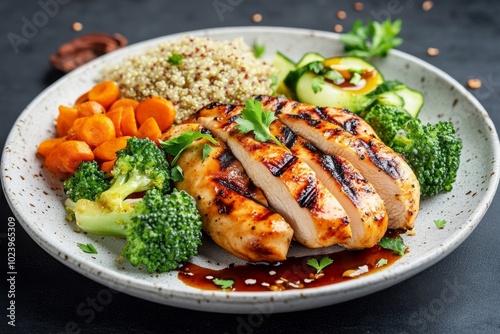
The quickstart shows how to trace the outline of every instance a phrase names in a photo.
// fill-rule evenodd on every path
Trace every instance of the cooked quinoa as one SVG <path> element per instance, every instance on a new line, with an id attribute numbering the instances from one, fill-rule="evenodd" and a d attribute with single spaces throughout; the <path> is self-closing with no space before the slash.
<path id="1" fill-rule="evenodd" d="M 182 121 L 204 106 L 212 102 L 239 104 L 252 97 L 259 94 L 264 94 L 268 95 L 272 93 L 270 78 L 273 74 L 274 70 L 271 64 L 254 57 L 252 49 L 239 38 L 232 41 L 217 41 L 207 38 L 184 36 L 182 38 L 159 45 L 139 55 L 131 57 L 111 68 L 104 69 L 103 80 L 112 80 L 118 83 L 123 96 L 140 100 L 155 95 L 164 97 L 172 101 L 177 109 L 176 122 Z M 178 65 L 173 65 L 167 60 L 174 54 L 182 54 L 182 62 Z"/>

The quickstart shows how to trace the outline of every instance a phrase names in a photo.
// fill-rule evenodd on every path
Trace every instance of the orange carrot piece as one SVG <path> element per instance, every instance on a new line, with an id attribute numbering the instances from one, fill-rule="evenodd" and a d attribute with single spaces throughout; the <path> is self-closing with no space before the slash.
<path id="1" fill-rule="evenodd" d="M 130 106 L 134 108 L 134 109 L 138 106 L 139 102 L 139 101 L 133 99 L 127 98 L 120 98 L 113 103 L 109 109 L 109 110 L 113 110 L 116 108 L 121 107 L 125 107 Z"/>
<path id="2" fill-rule="evenodd" d="M 116 137 L 120 137 L 123 136 L 123 131 L 122 133 L 121 127 L 123 112 L 123 107 L 117 107 L 117 108 L 110 110 L 106 113 L 106 116 L 111 119 L 115 127 L 116 135 Z"/>
<path id="3" fill-rule="evenodd" d="M 94 161 L 94 155 L 88 144 L 82 141 L 74 140 L 69 140 L 67 141 L 63 141 L 56 146 L 47 156 L 45 163 L 46 167 L 55 174 L 61 177 L 65 177 L 74 173 L 82 161 Z"/>
<path id="4" fill-rule="evenodd" d="M 78 112 L 78 117 L 93 116 L 91 115 L 97 114 L 101 114 L 105 113 L 105 110 L 103 106 L 99 103 L 95 101 L 87 101 L 82 103 L 75 106 Z"/>
<path id="5" fill-rule="evenodd" d="M 152 117 L 155 119 L 159 127 L 162 132 L 166 130 L 173 124 L 175 117 L 175 110 L 174 106 L 172 102 L 164 98 L 156 96 L 144 99 L 140 102 L 136 109 L 136 117 L 137 121 L 141 126 L 148 118 Z"/>
<path id="6" fill-rule="evenodd" d="M 81 104 L 81 103 L 89 101 L 88 94 L 90 92 L 87 92 L 78 97 L 74 104 L 75 105 Z"/>
<path id="7" fill-rule="evenodd" d="M 50 138 L 45 140 L 40 143 L 37 149 L 37 152 L 42 155 L 42 156 L 47 157 L 50 152 L 53 151 L 58 144 L 68 139 L 65 137 L 58 137 L 56 138 Z"/>
<path id="8" fill-rule="evenodd" d="M 136 136 L 139 138 L 148 138 L 153 141 L 157 143 L 160 136 L 161 136 L 162 132 L 158 125 L 156 121 L 152 116 L 142 123 L 137 132 Z"/>
<path id="9" fill-rule="evenodd" d="M 115 160 L 117 157 L 116 152 L 126 147 L 127 140 L 132 137 L 125 136 L 121 136 L 123 137 L 118 137 L 107 141 L 96 147 L 93 151 L 95 159 L 99 159 L 104 161 Z"/>
<path id="10" fill-rule="evenodd" d="M 76 139 L 84 141 L 91 147 L 96 147 L 103 143 L 116 137 L 116 133 L 114 125 L 111 119 L 109 119 L 106 115 L 102 114 L 96 114 L 86 118 L 84 122 L 79 126 L 76 132 Z"/>
<path id="11" fill-rule="evenodd" d="M 121 123 L 121 127 L 122 135 L 129 136 L 136 136 L 138 130 L 137 125 L 134 109 L 130 106 L 123 108 L 122 118 Z"/>
<path id="12" fill-rule="evenodd" d="M 56 120 L 56 129 L 58 137 L 62 137 L 66 135 L 71 127 L 78 116 L 78 112 L 75 108 L 67 107 L 62 105 L 58 107 L 59 111 L 59 114 Z"/>
<path id="13" fill-rule="evenodd" d="M 73 123 L 70 129 L 68 130 L 67 135 L 66 137 L 70 140 L 76 140 L 78 130 L 88 117 L 78 117 Z"/>
<path id="14" fill-rule="evenodd" d="M 117 84 L 113 81 L 104 81 L 97 84 L 90 90 L 88 94 L 89 100 L 98 102 L 100 104 L 106 109 L 110 107 L 119 97 L 119 88 Z"/>
<path id="15" fill-rule="evenodd" d="M 116 159 L 113 160 L 105 161 L 100 164 L 100 170 L 106 173 L 110 173 L 113 168 L 116 161 Z"/>

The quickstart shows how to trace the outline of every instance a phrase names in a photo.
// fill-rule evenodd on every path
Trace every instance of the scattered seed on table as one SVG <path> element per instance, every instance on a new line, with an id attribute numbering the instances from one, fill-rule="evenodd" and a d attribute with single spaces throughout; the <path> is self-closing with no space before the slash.
<path id="1" fill-rule="evenodd" d="M 362 11 L 364 8 L 364 4 L 361 2 L 355 2 L 353 5 L 354 10 L 357 11 Z"/>
<path id="2" fill-rule="evenodd" d="M 346 18 L 347 15 L 345 11 L 340 10 L 340 11 L 337 12 L 337 18 L 342 20 Z"/>
<path id="3" fill-rule="evenodd" d="M 343 26 L 340 24 L 335 24 L 335 25 L 333 29 L 335 32 L 339 33 L 343 31 Z"/>
<path id="4" fill-rule="evenodd" d="M 78 22 L 74 22 L 72 25 L 72 29 L 77 32 L 81 31 L 83 28 L 83 27 L 82 23 Z"/>
<path id="5" fill-rule="evenodd" d="M 440 49 L 431 47 L 427 49 L 427 54 L 430 56 L 437 56 L 439 54 L 439 50 Z"/>
<path id="6" fill-rule="evenodd" d="M 261 22 L 263 18 L 261 14 L 257 13 L 253 15 L 252 18 L 252 22 L 257 23 Z"/>
<path id="7" fill-rule="evenodd" d="M 473 79 L 469 79 L 467 82 L 468 87 L 472 89 L 477 89 L 481 87 L 482 85 L 482 83 L 480 79 L 478 78 L 471 78 Z"/>
<path id="8" fill-rule="evenodd" d="M 430 11 L 428 10 L 432 9 L 433 5 L 433 1 L 431 1 L 427 0 L 422 3 L 422 9 L 425 11 Z"/>

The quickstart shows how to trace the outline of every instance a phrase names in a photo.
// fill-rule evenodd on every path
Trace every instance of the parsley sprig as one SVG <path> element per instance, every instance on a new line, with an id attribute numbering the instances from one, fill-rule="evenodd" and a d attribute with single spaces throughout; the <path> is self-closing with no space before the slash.
<path id="1" fill-rule="evenodd" d="M 332 264 L 333 262 L 333 260 L 332 259 L 328 257 L 324 257 L 318 262 L 319 261 L 315 258 L 311 258 L 307 260 L 307 264 L 317 270 L 316 275 L 320 273 L 324 268 Z"/>
<path id="2" fill-rule="evenodd" d="M 216 278 L 211 281 L 215 284 L 215 285 L 220 286 L 221 289 L 232 289 L 232 288 L 234 284 L 234 280 L 230 280 L 229 278 L 228 280 Z"/>
<path id="3" fill-rule="evenodd" d="M 199 131 L 185 131 L 180 135 L 167 141 L 161 143 L 161 147 L 170 155 L 175 156 L 171 163 L 172 166 L 175 165 L 182 152 L 192 143 L 196 140 L 202 138 L 206 139 L 213 144 L 217 144 L 217 142 L 212 136 L 208 134 L 204 134 Z"/>
<path id="4" fill-rule="evenodd" d="M 84 252 L 90 254 L 96 254 L 98 253 L 95 247 L 91 244 L 90 243 L 86 244 L 81 243 L 77 243 L 77 246 Z"/>
<path id="5" fill-rule="evenodd" d="M 383 248 L 388 249 L 393 251 L 400 256 L 404 255 L 405 251 L 406 251 L 407 247 L 400 236 L 396 238 L 383 237 L 378 244 Z"/>
<path id="6" fill-rule="evenodd" d="M 281 146 L 283 144 L 271 133 L 269 128 L 272 122 L 277 119 L 275 115 L 272 111 L 264 110 L 263 111 L 261 102 L 253 99 L 250 99 L 245 102 L 245 108 L 242 110 L 241 117 L 236 120 L 237 124 L 236 128 L 240 132 L 245 134 L 253 130 L 256 141 L 265 142 L 270 139 Z"/>
<path id="7" fill-rule="evenodd" d="M 399 19 L 392 22 L 389 18 L 381 23 L 374 21 L 368 21 L 366 25 L 363 25 L 363 22 L 359 20 L 355 22 L 351 31 L 340 36 L 340 40 L 344 43 L 344 51 L 346 51 L 348 55 L 365 58 L 369 58 L 375 56 L 385 57 L 391 49 L 402 44 L 403 39 L 396 36 L 401 32 L 401 20 Z"/>

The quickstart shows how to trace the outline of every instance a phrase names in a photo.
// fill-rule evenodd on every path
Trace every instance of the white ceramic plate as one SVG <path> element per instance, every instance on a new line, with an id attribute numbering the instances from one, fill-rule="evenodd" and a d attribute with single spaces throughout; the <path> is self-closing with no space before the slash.
<path id="1" fill-rule="evenodd" d="M 42 167 L 42 161 L 35 154 L 37 146 L 43 139 L 53 136 L 57 106 L 61 104 L 69 105 L 81 94 L 91 87 L 103 67 L 113 64 L 123 58 L 166 40 L 180 38 L 181 33 L 136 44 L 100 58 L 70 73 L 44 91 L 23 111 L 9 135 L 2 159 L 2 180 L 6 197 L 15 215 L 23 227 L 42 248 L 66 265 L 92 279 L 117 290 L 152 301 L 180 307 L 217 312 L 240 313 L 258 312 L 262 313 L 283 312 L 312 308 L 337 303 L 365 295 L 386 288 L 412 276 L 437 262 L 457 247 L 475 228 L 491 203 L 498 184 L 500 171 L 499 142 L 494 126 L 483 107 L 458 83 L 446 74 L 423 61 L 395 50 L 387 58 L 374 62 L 387 79 L 397 79 L 422 92 L 426 99 L 421 118 L 425 121 L 452 120 L 457 128 L 464 145 L 458 179 L 452 192 L 422 201 L 414 236 L 403 236 L 411 251 L 393 265 L 379 272 L 345 282 L 318 288 L 272 292 L 229 292 L 200 290 L 186 286 L 177 277 L 177 272 L 150 275 L 143 270 L 114 262 L 125 242 L 111 237 L 95 237 L 75 232 L 74 225 L 65 221 L 64 216 L 62 183 Z M 255 40 L 266 45 L 266 56 L 270 58 L 278 50 L 296 60 L 306 51 L 315 51 L 327 56 L 340 55 L 342 50 L 337 34 L 299 29 L 260 27 L 214 29 L 190 32 L 185 34 L 207 36 L 217 39 L 230 39 L 241 37 L 251 46 Z M 206 239 L 193 263 L 208 267 L 219 268 L 239 261 Z M 85 254 L 77 247 L 76 243 L 92 243 L 98 250 L 98 255 Z M 448 222 L 443 230 L 438 230 L 433 223 L 433 219 L 444 219 Z M 291 255 L 305 254 L 303 248 L 294 245 Z"/>

